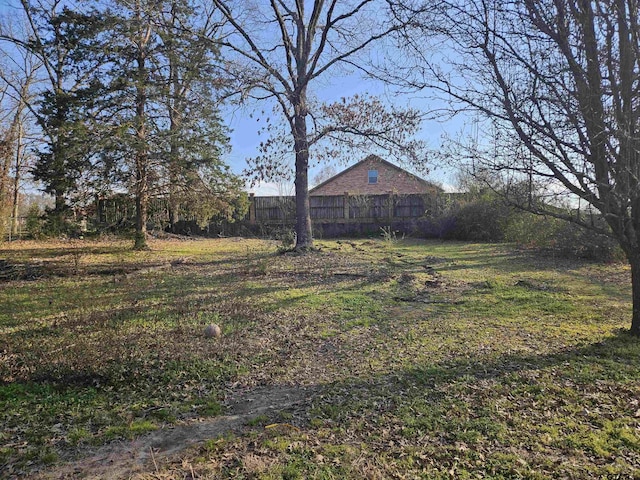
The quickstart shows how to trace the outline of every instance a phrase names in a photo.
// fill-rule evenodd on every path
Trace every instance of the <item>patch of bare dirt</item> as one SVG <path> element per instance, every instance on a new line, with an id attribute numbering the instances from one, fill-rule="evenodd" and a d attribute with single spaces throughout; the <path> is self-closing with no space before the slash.
<path id="1" fill-rule="evenodd" d="M 397 301 L 414 303 L 435 304 L 457 304 L 463 301 L 464 294 L 473 287 L 469 284 L 462 281 L 452 280 L 442 276 L 438 271 L 432 267 L 427 265 L 423 265 L 424 273 L 419 274 L 411 273 L 402 273 L 397 279 L 397 283 L 402 286 L 400 293 L 392 298 Z"/>
<path id="2" fill-rule="evenodd" d="M 157 470 L 160 465 L 192 445 L 233 432 L 237 432 L 246 426 L 248 421 L 260 415 L 268 415 L 280 412 L 302 409 L 312 400 L 316 389 L 309 387 L 275 385 L 250 389 L 241 389 L 231 392 L 227 400 L 228 414 L 219 417 L 187 423 L 181 425 L 164 428 L 129 442 L 116 442 L 103 447 L 78 460 L 64 464 L 49 471 L 40 473 L 36 478 L 43 480 L 82 478 L 87 479 L 127 479 L 138 473 Z"/>

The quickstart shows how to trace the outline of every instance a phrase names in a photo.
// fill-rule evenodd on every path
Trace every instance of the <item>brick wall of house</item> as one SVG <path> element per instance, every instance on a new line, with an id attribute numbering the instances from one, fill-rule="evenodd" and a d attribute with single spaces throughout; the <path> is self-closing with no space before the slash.
<path id="1" fill-rule="evenodd" d="M 311 191 L 310 195 L 343 195 L 346 191 L 351 195 L 369 195 L 386 194 L 390 192 L 402 194 L 415 194 L 432 193 L 436 191 L 436 187 L 409 174 L 401 169 L 394 167 L 383 161 L 378 157 L 371 155 L 361 162 Z M 378 182 L 374 184 L 369 184 L 368 170 L 378 170 Z"/>

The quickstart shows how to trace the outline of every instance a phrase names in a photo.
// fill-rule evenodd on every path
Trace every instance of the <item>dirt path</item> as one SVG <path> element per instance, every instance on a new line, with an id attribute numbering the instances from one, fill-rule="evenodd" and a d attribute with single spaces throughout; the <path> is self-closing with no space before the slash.
<path id="1" fill-rule="evenodd" d="M 117 442 L 103 447 L 84 458 L 57 467 L 39 475 L 38 479 L 67 479 L 72 478 L 95 479 L 122 479 L 129 478 L 136 473 L 152 471 L 162 461 L 178 454 L 190 446 L 227 433 L 239 430 L 250 420 L 258 416 L 298 408 L 309 402 L 315 393 L 315 389 L 308 387 L 296 387 L 275 385 L 234 392 L 227 400 L 229 414 L 204 421 L 199 421 L 159 430 L 130 442 Z"/>

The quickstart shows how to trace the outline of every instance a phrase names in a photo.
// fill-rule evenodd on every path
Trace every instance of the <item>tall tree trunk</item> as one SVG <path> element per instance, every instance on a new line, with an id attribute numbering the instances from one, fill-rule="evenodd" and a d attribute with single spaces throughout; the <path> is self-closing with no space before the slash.
<path id="1" fill-rule="evenodd" d="M 9 174 L 12 152 L 11 146 L 13 141 L 11 138 L 7 138 L 0 143 L 0 225 L 0 242 L 4 237 L 4 227 L 5 227 L 8 214 L 9 196 Z M 7 137 L 13 136 L 12 135 L 11 131 L 7 135 Z"/>
<path id="2" fill-rule="evenodd" d="M 633 304 L 632 311 L 632 321 L 630 331 L 632 335 L 640 336 L 640 251 L 635 252 L 627 255 L 631 267 L 632 285 L 632 300 Z"/>
<path id="3" fill-rule="evenodd" d="M 295 182 L 296 204 L 296 250 L 301 251 L 311 249 L 313 246 L 312 227 L 310 215 L 310 207 L 308 185 L 309 148 L 307 136 L 306 115 L 306 111 L 304 107 L 304 101 L 303 99 L 295 109 L 295 114 L 293 121 L 294 136 L 295 140 L 294 144 L 296 160 L 295 161 Z"/>
<path id="4" fill-rule="evenodd" d="M 9 173 L 12 154 L 11 144 L 13 140 L 10 138 L 5 139 L 0 145 L 0 161 L 2 162 L 0 165 L 0 201 L 4 202 L 7 196 L 9 181 Z M 6 136 L 9 137 L 10 133 Z"/>
<path id="5" fill-rule="evenodd" d="M 18 127 L 18 131 L 16 151 L 14 167 L 13 192 L 12 206 L 11 231 L 12 236 L 17 236 L 18 232 L 19 192 L 21 178 L 22 158 L 24 147 L 22 140 L 23 134 L 23 127 L 21 122 Z"/>
<path id="6" fill-rule="evenodd" d="M 180 125 L 180 115 L 178 102 L 177 98 L 179 86 L 174 64 L 175 60 L 172 55 L 170 71 L 171 96 L 173 99 L 169 106 L 169 117 L 170 123 L 169 130 L 170 140 L 169 163 L 169 199 L 168 203 L 170 232 L 176 233 L 176 224 L 178 220 L 178 215 L 179 203 L 178 198 L 179 182 L 178 173 L 180 169 L 179 162 L 180 149 L 178 142 L 178 137 Z"/>
<path id="7" fill-rule="evenodd" d="M 150 26 L 143 27 L 141 2 L 137 1 L 135 7 L 140 37 L 138 38 L 137 53 L 136 119 L 135 159 L 136 173 L 136 225 L 134 250 L 148 250 L 147 235 L 147 228 L 149 193 L 149 166 L 148 143 L 146 127 L 146 115 L 148 76 L 146 65 L 147 54 L 146 49 L 151 31 Z"/>
<path id="8" fill-rule="evenodd" d="M 65 196 L 63 192 L 59 190 L 57 190 L 55 194 L 55 205 L 54 203 L 55 212 L 62 216 L 63 213 L 66 208 L 66 205 Z"/>
<path id="9" fill-rule="evenodd" d="M 146 97 L 144 87 L 140 87 L 138 92 L 137 107 L 138 126 L 136 134 L 137 137 L 136 154 L 136 227 L 134 247 L 135 250 L 144 250 L 148 249 L 147 238 L 147 228 L 149 196 L 148 173 L 148 158 L 146 142 L 146 131 L 144 118 Z"/>
<path id="10" fill-rule="evenodd" d="M 20 178 L 19 173 L 16 173 L 14 185 L 13 200 L 12 210 L 11 225 L 11 234 L 14 238 L 18 236 L 19 225 L 19 221 L 18 217 L 19 213 L 19 184 Z"/>
<path id="11" fill-rule="evenodd" d="M 169 228 L 172 233 L 177 233 L 176 227 L 179 217 L 178 213 L 179 207 L 179 197 L 178 193 L 179 189 L 179 177 L 178 173 L 179 169 L 179 148 L 177 144 L 177 126 L 174 112 L 170 117 L 170 140 L 169 163 L 169 181 L 168 202 Z"/>
<path id="12" fill-rule="evenodd" d="M 179 104 L 179 96 L 180 84 L 178 72 L 178 64 L 175 51 L 174 39 L 170 36 L 166 41 L 167 52 L 169 64 L 168 91 L 169 139 L 170 146 L 168 171 L 169 175 L 168 200 L 169 229 L 172 233 L 176 233 L 176 224 L 178 221 L 178 211 L 179 207 L 178 194 L 178 186 L 179 158 L 180 150 L 178 142 L 178 135 L 181 119 L 182 110 Z M 170 28 L 176 29 L 177 13 L 177 5 L 175 1 L 171 3 Z"/>
<path id="13" fill-rule="evenodd" d="M 134 247 L 135 250 L 148 250 L 147 235 L 148 205 L 149 200 L 148 187 L 148 182 L 144 156 L 137 160 L 138 166 L 137 165 L 136 181 L 137 185 L 136 194 L 136 227 Z"/>
<path id="14" fill-rule="evenodd" d="M 56 69 L 56 86 L 54 90 L 55 106 L 55 139 L 52 143 L 51 148 L 52 153 L 51 172 L 54 176 L 55 205 L 53 215 L 53 220 L 61 226 L 64 224 L 66 212 L 66 196 L 70 187 L 66 184 L 65 171 L 65 162 L 66 158 L 70 152 L 64 147 L 68 136 L 63 132 L 64 126 L 68 120 L 68 110 L 65 104 L 65 91 L 63 87 L 63 83 L 64 75 L 62 65 L 58 65 Z"/>
<path id="15" fill-rule="evenodd" d="M 10 207 L 10 188 L 11 184 L 9 175 L 14 157 L 14 149 L 16 140 L 18 137 L 18 130 L 20 126 L 20 121 L 21 109 L 19 105 L 4 138 L 0 140 L 0 240 L 4 239 L 5 228 L 10 226 L 9 218 L 11 210 Z"/>
<path id="16" fill-rule="evenodd" d="M 170 165 L 169 170 L 169 196 L 168 200 L 169 230 L 173 233 L 177 233 L 176 229 L 177 229 L 176 225 L 179 219 L 178 211 L 179 209 L 179 204 L 177 190 L 177 182 L 178 180 L 174 165 Z M 173 152 L 169 154 L 173 157 Z"/>

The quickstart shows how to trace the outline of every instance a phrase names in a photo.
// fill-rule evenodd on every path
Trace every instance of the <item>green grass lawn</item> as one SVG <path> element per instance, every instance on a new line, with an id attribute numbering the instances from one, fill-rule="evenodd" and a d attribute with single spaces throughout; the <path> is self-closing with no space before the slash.
<path id="1" fill-rule="evenodd" d="M 84 241 L 0 244 L 0 255 L 10 266 L 0 282 L 0 477 L 17 477 L 54 469 L 56 464 L 77 459 L 110 442 L 131 439 L 169 425 L 183 425 L 226 414 L 228 392 L 265 386 L 305 386 L 315 393 L 304 406 L 249 420 L 242 430 L 212 438 L 137 478 L 635 478 L 640 467 L 640 341 L 626 334 L 631 315 L 629 267 L 620 264 L 604 265 L 546 256 L 501 245 L 424 241 L 343 240 L 318 242 L 321 251 L 308 255 L 279 254 L 274 242 L 242 239 L 152 241 L 150 252 L 131 252 L 128 243 Z M 208 323 L 219 323 L 224 333 L 219 340 L 203 336 Z"/>

